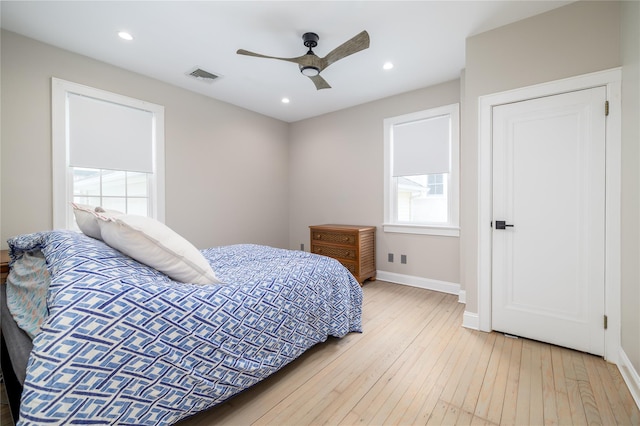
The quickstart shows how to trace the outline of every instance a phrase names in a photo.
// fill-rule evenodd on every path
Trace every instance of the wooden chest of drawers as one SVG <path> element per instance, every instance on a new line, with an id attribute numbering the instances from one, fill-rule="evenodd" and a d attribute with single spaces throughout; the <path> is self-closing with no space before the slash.
<path id="1" fill-rule="evenodd" d="M 369 226 L 335 225 L 319 225 L 310 227 L 311 252 L 333 258 L 339 261 L 351 272 L 358 282 L 362 284 L 367 279 L 375 280 L 376 273 L 375 258 L 375 227 Z"/>

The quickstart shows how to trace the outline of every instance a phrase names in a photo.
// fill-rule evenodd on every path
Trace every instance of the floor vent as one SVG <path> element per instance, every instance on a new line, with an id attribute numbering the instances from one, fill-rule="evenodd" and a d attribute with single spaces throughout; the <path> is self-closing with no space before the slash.
<path id="1" fill-rule="evenodd" d="M 197 68 L 187 74 L 189 76 L 200 81 L 210 83 L 219 78 L 220 76 L 204 70 L 199 68 Z"/>

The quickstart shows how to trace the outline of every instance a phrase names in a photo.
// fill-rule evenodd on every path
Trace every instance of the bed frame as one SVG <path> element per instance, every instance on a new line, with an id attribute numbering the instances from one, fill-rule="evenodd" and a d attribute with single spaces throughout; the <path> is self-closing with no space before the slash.
<path id="1" fill-rule="evenodd" d="M 15 424 L 18 420 L 19 416 L 20 400 L 22 392 L 28 357 L 32 347 L 31 340 L 25 332 L 20 329 L 9 312 L 6 301 L 6 288 L 4 284 L 0 286 L 1 331 L 0 336 L 1 351 L 0 356 L 0 363 L 11 414 Z"/>
<path id="2" fill-rule="evenodd" d="M 3 336 L 0 336 L 1 342 L 1 365 L 4 383 L 9 403 L 10 412 L 14 422 L 14 424 L 17 423 L 18 419 L 20 400 L 22 390 L 22 386 L 19 382 L 11 366 L 11 362 L 8 354 L 7 345 Z"/>

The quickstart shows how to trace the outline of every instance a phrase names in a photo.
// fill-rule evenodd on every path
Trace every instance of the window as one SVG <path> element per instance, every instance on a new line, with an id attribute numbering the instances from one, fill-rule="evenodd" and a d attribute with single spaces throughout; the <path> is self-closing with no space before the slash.
<path id="1" fill-rule="evenodd" d="M 459 182 L 458 170 L 459 156 L 459 120 L 458 103 L 384 120 L 385 142 L 385 222 L 383 228 L 386 232 L 394 232 L 459 236 L 458 224 Z"/>
<path id="2" fill-rule="evenodd" d="M 446 174 L 432 174 L 427 176 L 428 180 L 427 185 L 427 196 L 432 197 L 440 195 L 440 196 L 445 195 L 444 178 Z"/>
<path id="3" fill-rule="evenodd" d="M 100 206 L 105 208 L 164 220 L 164 107 L 100 90 L 53 78 L 52 83 L 52 134 L 53 140 L 54 228 L 76 229 L 70 202 Z"/>
<path id="4" fill-rule="evenodd" d="M 73 201 L 77 203 L 103 207 L 107 209 L 116 210 L 136 215 L 149 216 L 149 191 L 150 173 L 72 167 L 73 181 Z"/>

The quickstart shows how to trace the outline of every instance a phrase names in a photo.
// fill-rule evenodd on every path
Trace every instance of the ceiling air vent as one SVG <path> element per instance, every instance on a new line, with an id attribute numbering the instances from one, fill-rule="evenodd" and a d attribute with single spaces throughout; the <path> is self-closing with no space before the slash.
<path id="1" fill-rule="evenodd" d="M 195 79 L 203 82 L 210 83 L 219 78 L 220 76 L 204 70 L 199 68 L 197 68 L 187 74 L 189 76 Z"/>

